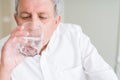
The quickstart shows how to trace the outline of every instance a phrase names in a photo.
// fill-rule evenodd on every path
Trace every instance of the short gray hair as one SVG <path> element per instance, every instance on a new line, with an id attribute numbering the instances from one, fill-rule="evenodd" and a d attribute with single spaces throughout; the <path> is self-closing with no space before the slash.
<path id="1" fill-rule="evenodd" d="M 54 7 L 55 12 L 55 16 L 61 15 L 63 11 L 63 4 L 64 4 L 62 0 L 52 0 Z M 18 14 L 18 8 L 19 0 L 15 0 L 15 13 Z"/>

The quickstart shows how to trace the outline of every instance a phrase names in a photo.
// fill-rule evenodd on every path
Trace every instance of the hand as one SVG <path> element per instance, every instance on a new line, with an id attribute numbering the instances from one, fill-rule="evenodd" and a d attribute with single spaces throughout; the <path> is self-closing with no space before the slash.
<path id="1" fill-rule="evenodd" d="M 8 40 L 4 45 L 2 49 L 1 60 L 1 66 L 2 68 L 0 69 L 4 68 L 2 69 L 6 69 L 6 71 L 10 72 L 22 61 L 25 57 L 19 53 L 18 48 L 18 43 L 23 42 L 25 41 L 22 41 L 21 37 L 26 36 L 29 34 L 21 29 L 23 29 L 23 27 L 18 26 L 11 34 L 10 38 Z"/>

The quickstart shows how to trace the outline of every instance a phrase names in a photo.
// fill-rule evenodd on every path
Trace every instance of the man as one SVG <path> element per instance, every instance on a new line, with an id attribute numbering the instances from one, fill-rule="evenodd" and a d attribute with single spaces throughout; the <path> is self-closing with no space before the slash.
<path id="1" fill-rule="evenodd" d="M 59 22 L 61 18 L 59 14 L 58 8 L 59 4 L 59 0 L 16 0 L 16 8 L 15 19 L 18 25 L 18 27 L 14 30 L 12 32 L 9 38 L 5 43 L 2 48 L 1 55 L 0 77 L 0 80 L 11 80 L 9 79 L 16 80 L 117 80 L 117 78 L 115 74 L 111 68 L 100 56 L 95 48 L 91 43 L 89 39 L 81 30 L 79 26 L 70 24 L 63 24 Z M 39 23 L 43 25 L 44 33 L 43 45 L 39 55 L 37 55 L 33 57 L 27 57 L 19 53 L 18 50 L 17 44 L 23 36 L 27 36 L 28 34 L 27 32 L 23 31 L 23 27 L 21 25 L 26 22 L 31 22 L 29 21 Z"/>

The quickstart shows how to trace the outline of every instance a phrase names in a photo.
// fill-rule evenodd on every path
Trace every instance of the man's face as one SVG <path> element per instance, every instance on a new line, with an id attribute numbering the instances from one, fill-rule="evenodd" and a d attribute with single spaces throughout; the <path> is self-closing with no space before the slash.
<path id="1" fill-rule="evenodd" d="M 59 15 L 56 19 L 55 16 L 54 7 L 52 1 L 50 0 L 19 0 L 18 11 L 18 15 L 15 15 L 15 19 L 18 25 L 21 25 L 26 22 L 31 22 L 29 21 L 34 22 L 36 22 L 41 24 L 44 31 L 44 44 L 46 44 L 50 39 L 54 31 L 59 23 L 60 19 L 60 17 Z"/>

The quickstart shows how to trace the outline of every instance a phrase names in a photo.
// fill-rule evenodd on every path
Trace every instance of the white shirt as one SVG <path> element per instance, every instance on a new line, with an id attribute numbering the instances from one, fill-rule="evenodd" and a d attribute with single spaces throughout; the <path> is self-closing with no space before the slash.
<path id="1" fill-rule="evenodd" d="M 27 58 L 16 67 L 13 71 L 11 75 L 12 80 L 118 80 L 114 72 L 110 66 L 106 63 L 98 53 L 96 49 L 91 43 L 89 39 L 82 31 L 80 27 L 81 26 L 70 24 L 63 24 L 61 23 L 58 27 L 56 31 L 54 33 L 45 51 L 43 51 L 41 56 L 39 55 L 34 56 L 36 57 L 29 57 Z"/>

